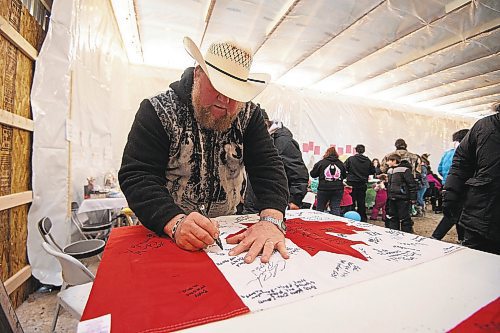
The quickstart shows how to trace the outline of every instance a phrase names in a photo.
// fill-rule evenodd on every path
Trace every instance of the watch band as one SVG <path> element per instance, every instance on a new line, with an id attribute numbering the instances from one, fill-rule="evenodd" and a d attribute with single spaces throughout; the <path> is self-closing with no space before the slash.
<path id="1" fill-rule="evenodd" d="M 280 220 L 270 216 L 261 216 L 259 221 L 264 221 L 269 222 L 273 224 L 278 227 L 279 230 L 285 234 L 286 234 L 286 228 L 285 219 Z"/>

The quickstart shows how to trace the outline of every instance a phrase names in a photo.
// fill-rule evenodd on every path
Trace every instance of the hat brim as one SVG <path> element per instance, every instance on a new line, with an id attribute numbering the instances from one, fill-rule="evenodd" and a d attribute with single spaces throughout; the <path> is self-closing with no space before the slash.
<path id="1" fill-rule="evenodd" d="M 266 87 L 270 80 L 270 75 L 263 73 L 250 73 L 247 81 L 241 81 L 226 74 L 212 67 L 207 65 L 200 51 L 195 43 L 188 37 L 184 37 L 184 46 L 189 55 L 199 64 L 209 79 L 214 88 L 219 92 L 228 97 L 237 101 L 243 102 L 247 102 L 251 100 L 263 91 Z"/>

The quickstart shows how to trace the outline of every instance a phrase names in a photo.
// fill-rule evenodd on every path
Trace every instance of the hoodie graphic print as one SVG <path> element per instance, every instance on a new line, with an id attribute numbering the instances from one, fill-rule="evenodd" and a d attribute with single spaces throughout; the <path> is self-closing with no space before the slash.
<path id="1" fill-rule="evenodd" d="M 245 174 L 245 168 L 243 162 L 243 134 L 253 111 L 250 107 L 251 103 L 247 104 L 245 110 L 241 111 L 229 130 L 222 132 L 213 131 L 201 128 L 196 121 L 192 110 L 178 100 L 178 96 L 171 90 L 149 99 L 171 141 L 170 146 L 166 176 L 167 180 L 166 185 L 175 203 L 186 212 L 196 211 L 198 203 L 209 203 L 208 212 L 209 216 L 217 216 L 234 214 L 244 192 Z"/>
<path id="2" fill-rule="evenodd" d="M 324 171 L 325 181 L 335 181 L 341 178 L 341 172 L 340 168 L 335 165 L 336 164 L 332 164 L 327 167 L 326 167 Z"/>

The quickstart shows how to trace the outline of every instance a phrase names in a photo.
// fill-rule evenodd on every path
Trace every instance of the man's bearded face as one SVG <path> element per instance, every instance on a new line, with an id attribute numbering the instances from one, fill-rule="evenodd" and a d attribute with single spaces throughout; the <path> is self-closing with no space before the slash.
<path id="1" fill-rule="evenodd" d="M 208 78 L 201 68 L 197 67 L 195 70 L 193 87 L 192 92 L 192 103 L 193 105 L 195 118 L 202 128 L 209 129 L 221 132 L 229 129 L 232 123 L 237 116 L 240 110 L 244 107 L 244 103 L 233 100 L 220 93 L 213 87 Z"/>

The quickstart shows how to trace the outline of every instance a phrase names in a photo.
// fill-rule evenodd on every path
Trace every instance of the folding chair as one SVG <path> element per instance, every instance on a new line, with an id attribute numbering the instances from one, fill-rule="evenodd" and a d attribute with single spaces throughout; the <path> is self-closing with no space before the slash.
<path id="1" fill-rule="evenodd" d="M 75 242 L 69 244 L 64 247 L 62 247 L 55 241 L 50 232 L 52 225 L 51 220 L 47 217 L 43 217 L 38 223 L 38 228 L 41 235 L 45 242 L 56 248 L 63 253 L 71 256 L 77 259 L 82 259 L 87 258 L 98 255 L 104 250 L 105 244 L 104 240 L 98 239 L 88 239 Z"/>
<path id="2" fill-rule="evenodd" d="M 71 221 L 76 227 L 79 232 L 84 239 L 107 239 L 108 236 L 112 227 L 112 222 L 107 221 L 98 223 L 83 223 L 78 216 L 78 212 L 79 206 L 77 202 L 71 202 Z"/>
<path id="3" fill-rule="evenodd" d="M 42 246 L 46 252 L 55 257 L 59 262 L 62 268 L 63 284 L 61 290 L 57 295 L 58 299 L 55 313 L 51 329 L 54 333 L 61 306 L 70 312 L 73 316 L 79 320 L 81 317 L 88 299 L 95 277 L 81 262 L 69 255 L 63 253 L 55 249 L 48 242 L 43 242 Z"/>

